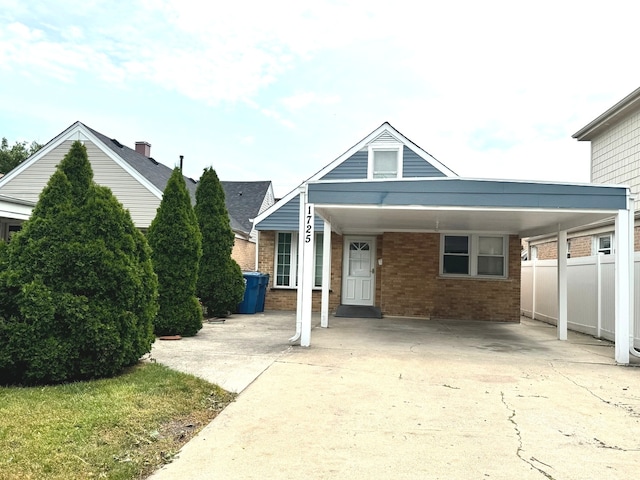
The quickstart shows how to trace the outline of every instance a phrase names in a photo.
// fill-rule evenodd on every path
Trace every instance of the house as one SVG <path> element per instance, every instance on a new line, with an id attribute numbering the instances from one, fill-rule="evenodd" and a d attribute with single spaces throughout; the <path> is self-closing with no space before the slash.
<path id="1" fill-rule="evenodd" d="M 577 141 L 587 141 L 591 143 L 590 182 L 597 184 L 616 184 L 630 186 L 636 212 L 640 207 L 640 88 L 638 88 L 572 135 Z M 614 225 L 613 218 L 601 223 L 569 232 L 568 237 L 568 251 L 571 258 L 601 254 L 606 255 L 614 253 Z M 530 239 L 528 245 L 530 252 L 528 258 L 541 260 L 557 258 L 557 243 L 555 238 L 549 236 Z M 634 249 L 640 252 L 640 222 L 636 215 L 634 233 Z"/>
<path id="2" fill-rule="evenodd" d="M 151 157 L 151 145 L 147 142 L 136 142 L 135 150 L 79 122 L 75 122 L 28 159 L 0 179 L 0 236 L 8 241 L 12 232 L 19 230 L 20 224 L 30 216 L 32 209 L 56 167 L 69 150 L 73 141 L 80 140 L 86 147 L 96 183 L 109 187 L 124 207 L 128 209 L 135 225 L 142 230 L 147 229 L 155 217 L 165 187 L 173 170 Z M 228 182 L 231 194 L 226 206 L 230 213 L 230 221 L 236 237 L 235 252 L 238 263 L 251 270 L 255 268 L 255 234 L 252 229 L 251 219 L 273 202 L 272 182 Z M 186 186 L 194 203 L 197 182 L 190 178 L 185 177 Z M 239 191 L 248 194 L 234 195 Z"/>
<path id="3" fill-rule="evenodd" d="M 376 129 L 257 217 L 255 223 L 258 233 L 258 269 L 270 274 L 271 284 L 266 294 L 265 309 L 296 310 L 296 331 L 291 340 L 309 347 L 311 340 L 311 311 L 320 311 L 321 326 L 328 326 L 329 312 L 362 310 L 392 316 L 518 322 L 520 313 L 520 238 L 557 232 L 564 239 L 568 229 L 617 216 L 620 233 L 628 230 L 630 189 L 622 187 L 462 178 L 386 122 Z M 558 338 L 566 340 L 566 269 L 559 268 L 559 319 Z M 620 332 L 629 331 L 629 296 L 619 299 L 616 305 Z M 618 256 L 616 265 L 618 290 L 623 295 L 628 284 L 628 263 L 623 256 Z M 628 335 L 621 334 L 616 339 L 616 360 L 628 364 Z M 618 249 L 629 253 L 628 234 L 616 237 Z"/>
<path id="4" fill-rule="evenodd" d="M 256 270 L 256 254 L 257 234 L 252 221 L 261 213 L 275 203 L 272 181 L 255 181 L 251 182 L 235 181 L 221 181 L 225 194 L 225 200 L 235 238 L 232 256 L 239 264 L 243 271 L 251 271 Z"/>

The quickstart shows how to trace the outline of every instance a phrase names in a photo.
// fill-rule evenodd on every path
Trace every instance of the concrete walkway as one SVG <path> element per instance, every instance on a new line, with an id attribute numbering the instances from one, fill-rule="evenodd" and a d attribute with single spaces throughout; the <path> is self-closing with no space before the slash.
<path id="1" fill-rule="evenodd" d="M 403 319 L 330 319 L 330 329 L 314 328 L 311 348 L 288 347 L 287 338 L 294 332 L 294 315 L 269 314 L 231 317 L 224 325 L 206 325 L 196 339 L 157 343 L 152 354 L 160 362 L 194 373 L 243 393 L 181 451 L 179 458 L 150 477 L 154 480 L 185 479 L 379 479 L 617 479 L 636 475 L 640 464 L 640 368 L 615 366 L 612 344 L 570 332 L 568 343 L 555 340 L 555 327 L 525 319 L 519 324 Z"/>

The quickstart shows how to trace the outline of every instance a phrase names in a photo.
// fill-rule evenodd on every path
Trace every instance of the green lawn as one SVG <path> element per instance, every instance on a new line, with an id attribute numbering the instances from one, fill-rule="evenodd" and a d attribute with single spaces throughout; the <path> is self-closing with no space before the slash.
<path id="1" fill-rule="evenodd" d="M 130 479 L 144 478 L 164 463 L 168 463 L 183 444 L 217 415 L 235 396 L 197 377 L 176 372 L 155 363 L 142 363 L 116 378 L 43 387 L 0 387 L 0 479 Z"/>

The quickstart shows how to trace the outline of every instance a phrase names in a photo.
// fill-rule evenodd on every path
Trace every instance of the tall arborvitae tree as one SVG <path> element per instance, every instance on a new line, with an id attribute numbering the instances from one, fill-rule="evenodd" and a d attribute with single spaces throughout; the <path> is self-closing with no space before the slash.
<path id="1" fill-rule="evenodd" d="M 20 383 L 25 384 L 52 383 L 117 375 L 125 367 L 136 363 L 142 355 L 150 351 L 153 340 L 152 322 L 157 310 L 157 279 L 152 267 L 149 247 L 144 237 L 134 225 L 129 214 L 116 199 L 108 188 L 95 185 L 92 180 L 92 172 L 85 147 L 79 142 L 74 143 L 43 191 L 30 219 L 23 225 L 23 229 L 1 250 L 0 297 L 0 383 Z"/>
<path id="2" fill-rule="evenodd" d="M 211 167 L 204 170 L 197 187 L 195 211 L 203 238 L 203 253 L 198 276 L 197 293 L 210 316 L 224 316 L 234 311 L 243 298 L 244 292 L 244 282 L 240 268 L 236 261 L 231 257 L 234 241 L 234 235 L 230 225 L 230 219 L 226 208 L 224 191 L 215 171 Z"/>
<path id="3" fill-rule="evenodd" d="M 202 309 L 196 297 L 196 283 L 199 262 L 202 255 L 202 243 L 200 231 L 181 170 L 175 168 L 168 182 L 155 218 L 150 226 L 147 238 L 152 249 L 152 256 L 154 268 L 158 276 L 159 286 L 159 311 L 154 322 L 156 335 L 171 335 L 194 336 L 202 327 Z"/>

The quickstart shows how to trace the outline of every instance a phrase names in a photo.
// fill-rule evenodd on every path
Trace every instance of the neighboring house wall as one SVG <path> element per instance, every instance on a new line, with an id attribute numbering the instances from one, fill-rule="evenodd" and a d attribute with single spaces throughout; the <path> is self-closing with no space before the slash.
<path id="1" fill-rule="evenodd" d="M 148 228 L 155 215 L 161 200 L 145 188 L 127 172 L 90 141 L 84 141 L 94 174 L 94 180 L 97 184 L 108 186 L 124 207 L 129 210 L 135 225 L 139 228 Z M 41 192 L 54 172 L 56 167 L 68 152 L 73 142 L 69 140 L 64 142 L 30 166 L 2 187 L 2 193 L 19 199 L 36 202 Z"/>
<path id="2" fill-rule="evenodd" d="M 580 237 L 574 237 L 570 239 L 569 244 L 569 254 L 571 258 L 575 258 L 588 256 L 592 255 L 593 241 L 593 236 L 582 236 Z"/>
<path id="3" fill-rule="evenodd" d="M 573 236 L 568 239 L 569 246 L 568 251 L 570 258 L 577 258 L 595 255 L 598 253 L 598 239 L 603 236 L 610 235 L 612 241 L 611 248 L 613 254 L 613 233 L 614 225 L 610 225 L 596 233 Z M 535 259 L 539 260 L 549 260 L 557 258 L 557 243 L 554 239 L 553 241 L 532 242 L 530 247 L 536 249 Z M 640 226 L 634 227 L 634 251 L 640 251 Z M 528 248 L 527 242 L 523 242 L 523 248 Z M 529 259 L 533 259 L 533 253 Z"/>
<path id="4" fill-rule="evenodd" d="M 520 245 L 518 236 L 509 236 L 508 277 L 504 279 L 466 278 L 453 278 L 439 275 L 440 267 L 440 233 L 404 233 L 389 232 L 376 236 L 377 258 L 382 259 L 382 265 L 376 268 L 376 303 L 385 315 L 453 319 L 502 321 L 518 321 L 520 306 Z M 332 246 L 331 292 L 329 305 L 330 311 L 334 311 L 340 303 L 342 276 L 343 236 L 332 233 Z M 265 305 L 266 310 L 296 310 L 297 290 L 290 288 L 273 288 L 267 291 Z M 260 231 L 259 271 L 269 273 L 273 279 L 275 265 L 275 231 Z M 313 291 L 313 311 L 320 311 L 321 291 Z"/>
<path id="5" fill-rule="evenodd" d="M 239 265 L 242 271 L 255 271 L 256 249 L 256 245 L 255 243 L 236 236 L 234 240 L 234 245 L 232 251 L 232 257 Z"/>
<path id="6" fill-rule="evenodd" d="M 640 200 L 636 197 L 640 190 L 640 111 L 636 111 L 596 136 L 591 141 L 591 182 L 596 183 L 621 184 L 630 186 L 632 193 L 636 195 L 635 209 L 640 209 Z"/>
<path id="7" fill-rule="evenodd" d="M 259 210 L 258 213 L 259 214 L 263 212 L 275 203 L 275 199 L 272 186 L 269 187 L 267 191 Z M 257 243 L 258 237 L 258 231 L 253 227 L 250 236 L 250 240 L 255 243 Z M 255 252 L 254 254 L 254 262 L 255 260 Z"/>
<path id="8" fill-rule="evenodd" d="M 588 256 L 592 255 L 593 240 L 593 236 L 589 235 L 587 236 L 573 237 L 568 240 L 569 245 L 568 249 L 569 257 L 574 258 Z M 532 246 L 536 249 L 536 258 L 539 260 L 557 259 L 557 241 L 554 241 L 539 243 Z"/>

